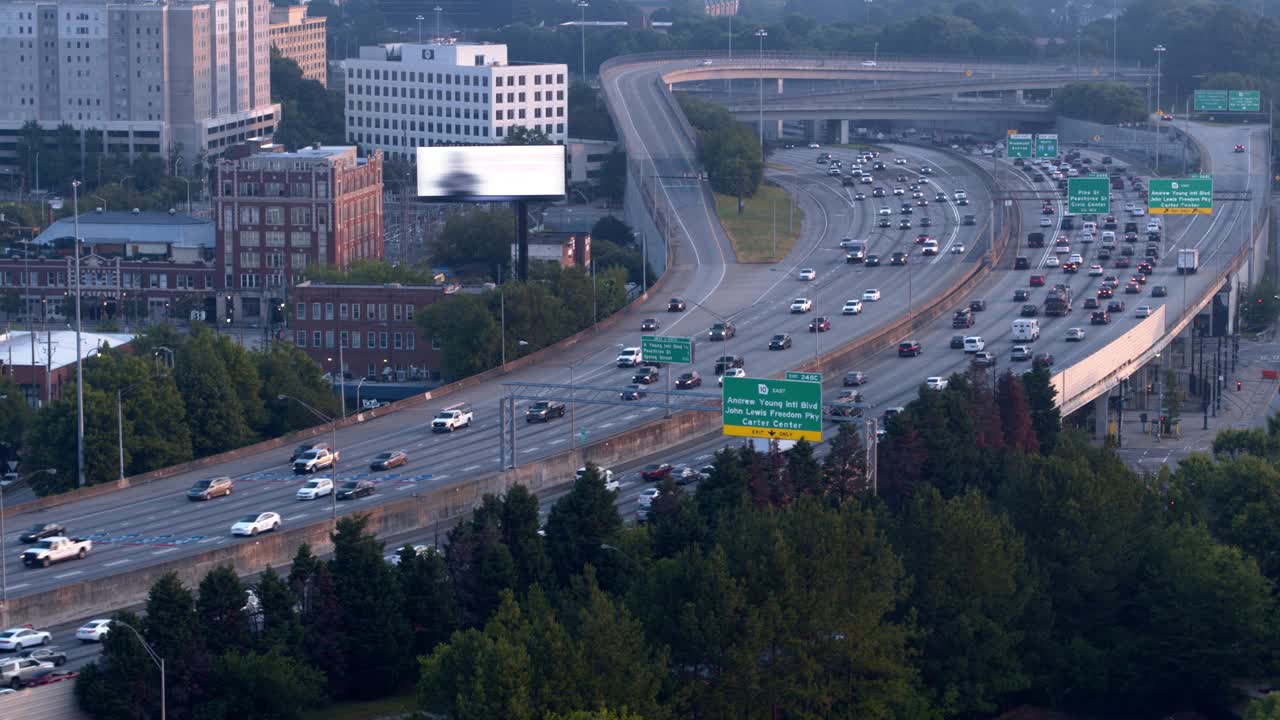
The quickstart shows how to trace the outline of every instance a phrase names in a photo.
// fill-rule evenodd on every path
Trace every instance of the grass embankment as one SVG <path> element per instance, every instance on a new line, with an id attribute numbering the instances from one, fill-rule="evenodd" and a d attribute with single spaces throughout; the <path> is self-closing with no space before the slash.
<path id="1" fill-rule="evenodd" d="M 370 701 L 336 703 L 305 713 L 303 717 L 307 720 L 375 720 L 379 718 L 399 716 L 416 711 L 416 696 L 412 689 L 402 694 Z"/>
<path id="2" fill-rule="evenodd" d="M 738 214 L 736 197 L 716 194 L 716 204 L 718 217 L 731 242 L 738 263 L 767 263 L 776 262 L 786 257 L 798 238 L 804 217 L 802 208 L 797 204 L 791 216 L 791 198 L 785 190 L 778 186 L 766 183 L 762 183 L 754 196 L 743 199 L 743 214 Z"/>

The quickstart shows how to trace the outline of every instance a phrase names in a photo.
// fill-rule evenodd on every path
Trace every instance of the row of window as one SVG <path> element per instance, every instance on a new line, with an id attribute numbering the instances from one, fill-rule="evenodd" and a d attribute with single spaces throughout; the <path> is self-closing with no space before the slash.
<path id="1" fill-rule="evenodd" d="M 139 288 L 168 289 L 170 285 L 170 273 L 148 273 L 129 271 L 117 273 L 113 270 L 105 271 L 82 270 L 82 287 L 120 287 L 128 289 Z M 0 272 L 0 287 L 69 287 L 68 273 L 51 271 L 46 272 L 41 283 L 41 272 L 31 271 L 29 277 L 24 279 L 23 271 Z M 180 273 L 173 275 L 173 287 L 180 289 L 198 289 L 197 275 Z M 203 275 L 203 290 L 212 288 L 211 279 L 208 275 Z"/>
<path id="2" fill-rule="evenodd" d="M 407 88 L 391 87 L 384 90 L 381 86 L 351 85 L 349 95 L 368 95 L 378 97 L 384 96 L 411 99 L 420 99 L 487 104 L 489 100 L 489 93 L 463 91 L 441 90 L 418 88 Z"/>
<path id="3" fill-rule="evenodd" d="M 402 333 L 347 331 L 340 331 L 337 338 L 343 349 L 379 349 L 416 350 L 416 334 L 412 332 Z M 331 330 L 321 331 L 317 330 L 310 333 L 311 348 L 334 348 L 335 333 Z M 295 333 L 295 342 L 299 348 L 308 348 L 308 331 L 298 330 Z M 364 339 L 365 345 L 361 346 Z"/>
<path id="4" fill-rule="evenodd" d="M 380 134 L 349 131 L 348 141 L 363 145 L 367 143 L 375 146 L 412 147 L 428 147 L 450 141 L 438 141 L 432 138 L 408 137 L 392 134 Z M 489 127 L 478 128 L 462 125 L 427 123 L 427 132 L 479 137 L 489 137 Z M 550 137 L 554 133 L 562 135 L 566 132 L 564 123 L 533 124 L 527 127 L 535 130 L 540 129 Z M 494 127 L 494 136 L 504 137 L 505 127 Z"/>
<path id="5" fill-rule="evenodd" d="M 349 76 L 355 79 L 384 80 L 398 82 L 411 82 L 466 86 L 488 87 L 489 81 L 487 76 L 473 77 L 469 75 L 461 75 L 444 73 L 403 71 L 399 70 L 383 70 L 375 68 L 364 68 L 354 67 L 349 69 Z"/>
<path id="6" fill-rule="evenodd" d="M 371 321 L 387 321 L 389 317 L 388 313 L 390 309 L 390 318 L 396 321 L 413 321 L 415 306 L 410 303 L 366 303 L 337 303 L 337 319 L 344 320 L 362 321 L 362 307 L 364 311 L 364 319 Z M 310 306 L 311 312 L 310 319 L 316 321 L 324 320 L 330 321 L 334 320 L 335 303 L 311 302 Z M 304 302 L 297 302 L 295 308 L 295 320 L 308 320 L 307 312 L 308 304 Z M 321 313 L 323 307 L 323 317 Z"/>
<path id="7" fill-rule="evenodd" d="M 434 106 L 416 106 L 417 113 L 414 105 L 401 105 L 401 114 L 435 116 L 454 118 L 484 120 L 489 120 L 489 109 L 478 109 L 445 107 L 438 109 Z M 388 103 L 384 109 L 381 103 L 375 108 L 371 102 L 368 108 L 360 107 L 363 103 L 348 101 L 348 110 L 396 113 L 395 106 Z M 376 117 L 371 119 L 360 116 L 355 116 L 361 125 L 381 127 L 384 121 L 391 129 L 398 129 L 398 118 L 392 118 L 385 120 Z M 547 108 L 548 116 L 550 116 L 550 108 Z M 411 123 L 416 121 L 404 121 Z"/>

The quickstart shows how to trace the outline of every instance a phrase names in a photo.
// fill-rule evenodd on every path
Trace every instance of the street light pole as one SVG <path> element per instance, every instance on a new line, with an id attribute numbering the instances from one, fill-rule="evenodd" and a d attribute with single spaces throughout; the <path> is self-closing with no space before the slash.
<path id="1" fill-rule="evenodd" d="M 332 519 L 335 524 L 337 519 L 336 504 L 338 477 L 338 465 L 340 454 L 337 447 L 336 436 L 336 427 L 337 419 L 329 416 L 297 398 L 286 394 L 278 394 L 277 399 L 281 401 L 292 400 L 305 408 L 314 415 L 331 425 L 331 443 L 330 448 L 333 458 L 331 469 L 333 475 L 331 495 L 331 509 Z"/>
<path id="2" fill-rule="evenodd" d="M 416 20 L 418 24 L 418 43 L 421 44 L 422 42 L 422 24 L 425 18 L 421 13 L 416 16 Z"/>
<path id="3" fill-rule="evenodd" d="M 112 620 L 111 625 L 113 627 L 118 625 L 129 629 L 143 646 L 152 660 L 159 668 L 161 680 L 160 686 L 161 694 L 161 720 L 167 720 L 166 695 L 166 679 L 165 660 L 149 645 L 136 628 L 126 623 L 116 620 Z"/>
<path id="4" fill-rule="evenodd" d="M 1119 15 L 1118 6 L 1118 0 L 1113 0 L 1113 41 L 1112 45 L 1113 55 L 1113 80 L 1118 77 L 1118 19 Z"/>
<path id="5" fill-rule="evenodd" d="M 77 487 L 83 487 L 85 483 L 84 452 L 84 416 L 83 393 L 83 360 L 81 350 L 81 296 L 80 243 L 78 205 L 78 189 L 82 183 L 78 180 L 72 180 L 73 191 L 74 236 L 73 240 L 75 284 L 75 322 L 76 367 L 77 425 Z"/>
<path id="6" fill-rule="evenodd" d="M 441 6 L 437 5 L 432 8 L 435 14 L 436 32 L 436 42 L 438 43 L 442 42 L 441 20 L 441 16 L 443 9 Z"/>
<path id="7" fill-rule="evenodd" d="M 1157 84 L 1156 107 L 1155 162 L 1154 170 L 1155 175 L 1159 175 L 1161 127 L 1163 122 L 1163 114 L 1161 105 L 1162 58 L 1167 49 L 1162 44 L 1158 44 L 1152 49 L 1157 55 Z"/>
<path id="8" fill-rule="evenodd" d="M 587 72 L 585 56 L 585 10 L 590 4 L 584 0 L 580 0 L 577 4 L 580 10 L 581 46 L 581 69 L 583 81 L 586 82 L 587 76 Z"/>
<path id="9" fill-rule="evenodd" d="M 761 150 L 763 159 L 764 145 L 764 137 L 765 129 L 763 123 L 763 74 L 758 78 L 759 98 L 759 126 Z M 764 39 L 768 34 L 764 28 L 758 28 L 754 35 L 759 39 L 759 52 L 763 71 L 763 45 Z"/>

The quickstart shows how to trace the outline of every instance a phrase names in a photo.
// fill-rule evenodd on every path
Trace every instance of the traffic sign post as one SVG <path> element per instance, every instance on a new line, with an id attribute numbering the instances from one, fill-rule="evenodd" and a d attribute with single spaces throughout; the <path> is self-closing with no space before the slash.
<path id="1" fill-rule="evenodd" d="M 722 421 L 724 435 L 772 440 L 806 440 L 812 442 L 822 442 L 822 387 L 819 382 L 745 377 L 741 378 L 725 377 L 722 394 Z"/>
<path id="2" fill-rule="evenodd" d="M 1148 204 L 1150 214 L 1212 214 L 1213 198 L 1213 176 L 1175 179 L 1166 179 L 1152 178 L 1148 184 Z"/>
<path id="3" fill-rule="evenodd" d="M 1006 155 L 1010 158 L 1032 158 L 1033 138 L 1032 134 L 1010 134 L 1007 139 L 1006 144 Z"/>
<path id="4" fill-rule="evenodd" d="M 1195 110 L 1199 112 L 1228 111 L 1228 91 L 1224 90 L 1195 90 L 1193 97 L 1193 105 Z"/>
<path id="5" fill-rule="evenodd" d="M 641 337 L 641 353 L 643 360 L 647 363 L 652 362 L 668 364 L 689 364 L 694 362 L 693 341 L 689 338 L 666 336 L 646 335 Z"/>
<path id="6" fill-rule="evenodd" d="M 1110 212 L 1110 186 L 1109 179 L 1105 176 L 1099 177 L 1068 178 L 1068 213 L 1080 215 L 1087 214 L 1106 214 Z"/>
<path id="7" fill-rule="evenodd" d="M 1260 91 L 1231 90 L 1228 94 L 1228 109 L 1233 112 L 1260 112 Z"/>
<path id="8" fill-rule="evenodd" d="M 1058 156 L 1058 134 L 1041 134 L 1036 136 L 1035 143 L 1034 157 L 1039 158 L 1053 158 Z"/>

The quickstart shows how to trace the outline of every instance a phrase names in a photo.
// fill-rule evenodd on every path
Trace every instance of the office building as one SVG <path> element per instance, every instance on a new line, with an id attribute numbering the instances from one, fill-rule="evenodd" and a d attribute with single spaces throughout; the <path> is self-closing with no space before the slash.
<path id="1" fill-rule="evenodd" d="M 425 308 L 443 298 L 452 289 L 441 286 L 422 286 L 395 284 L 338 284 L 303 282 L 295 287 L 291 296 L 290 330 L 295 344 L 328 373 L 335 377 L 340 369 L 354 378 L 362 377 L 377 381 L 419 382 L 439 378 L 440 364 L 439 346 L 424 337 L 416 319 Z"/>
<path id="2" fill-rule="evenodd" d="M 294 60 L 302 70 L 304 79 L 314 80 L 327 87 L 328 65 L 326 43 L 326 17 L 308 17 L 306 4 L 305 5 L 273 6 L 270 13 L 270 44 L 284 57 Z"/>
<path id="3" fill-rule="evenodd" d="M 202 152 L 213 155 L 246 138 L 271 134 L 279 121 L 279 106 L 270 101 L 269 38 L 270 0 L 175 0 L 165 3 L 136 0 L 74 0 L 59 2 L 4 0 L 0 2 L 0 59 L 7 71 L 0 76 L 0 95 L 9 99 L 0 109 L 0 163 L 14 164 L 16 137 L 23 124 L 35 120 L 48 132 L 65 123 L 79 131 L 83 146 L 135 156 L 144 152 L 167 157 L 178 150 L 190 167 Z"/>
<path id="4" fill-rule="evenodd" d="M 563 144 L 568 136 L 566 65 L 509 63 L 505 44 L 415 44 L 409 43 L 362 47 L 358 58 L 346 59 L 346 117 L 347 140 L 364 148 L 378 148 L 389 156 L 414 163 L 417 147 L 448 145 L 501 144 L 515 126 L 541 130 L 552 142 Z"/>
<path id="5" fill-rule="evenodd" d="M 221 269 L 217 312 L 222 320 L 242 321 L 276 320 L 277 313 L 284 308 L 290 286 L 302 281 L 305 268 L 315 264 L 336 266 L 345 270 L 356 259 L 380 259 L 383 255 L 382 155 L 376 151 L 368 157 L 358 157 L 356 147 L 315 145 L 287 153 L 280 145 L 248 143 L 218 162 L 215 169 L 214 196 L 216 239 L 215 261 Z"/>

